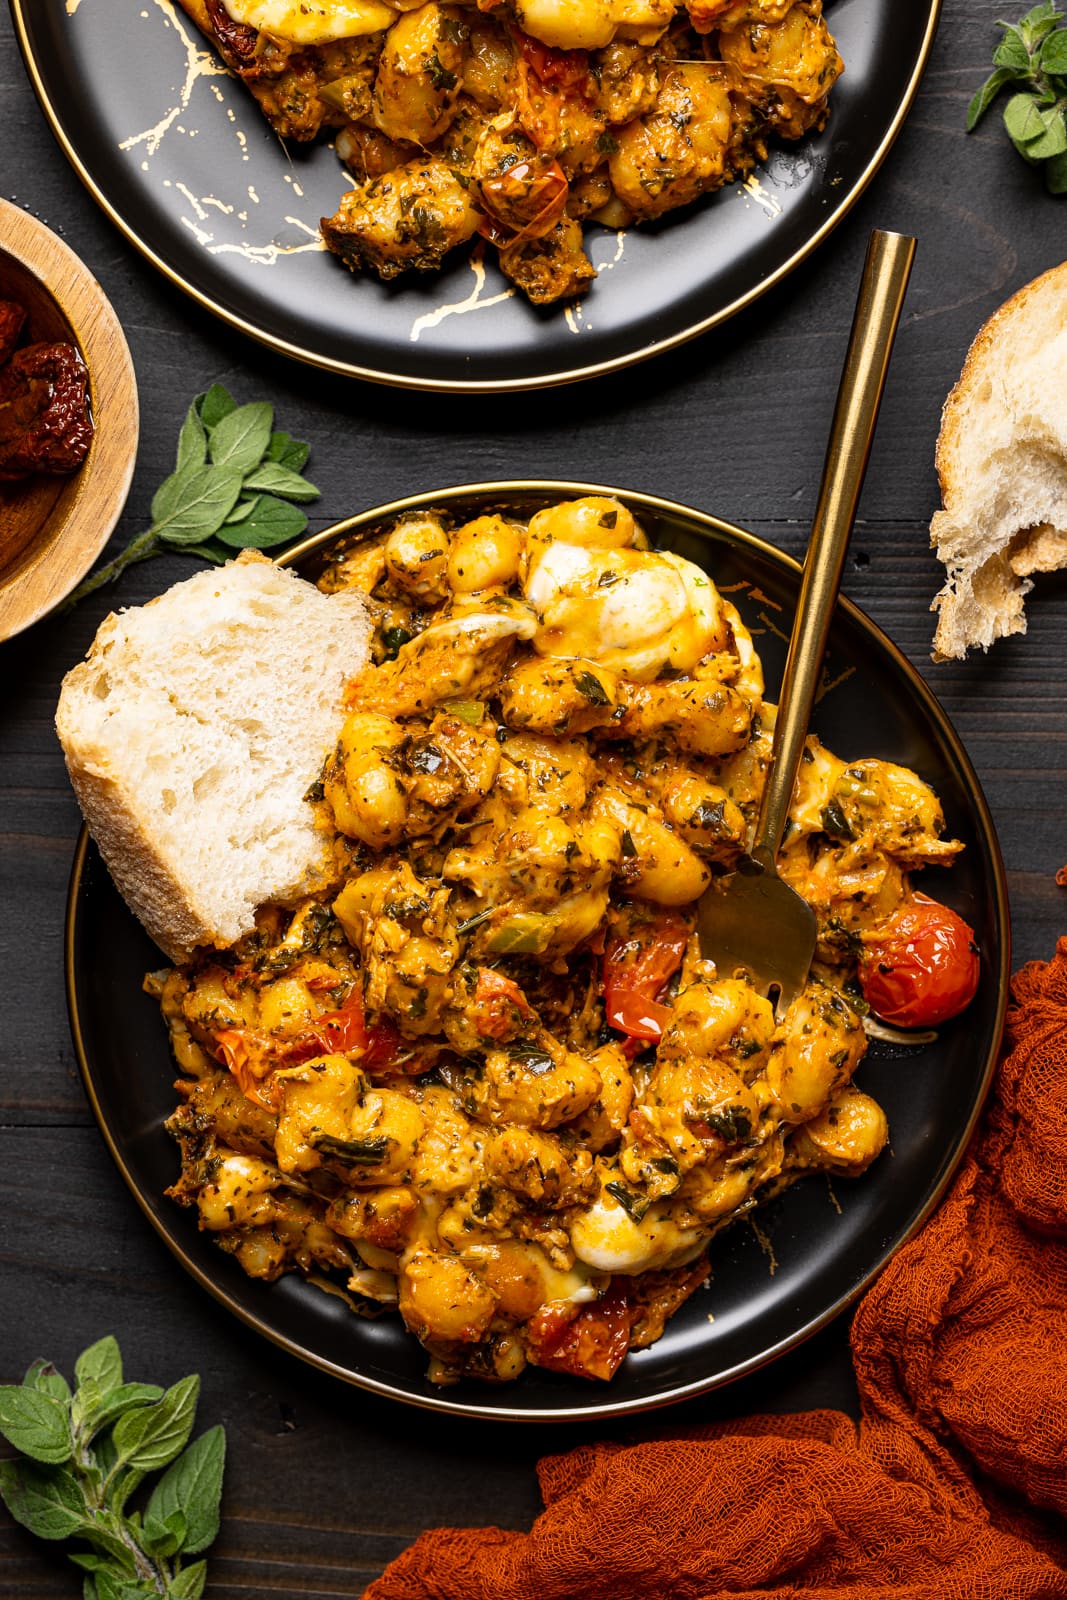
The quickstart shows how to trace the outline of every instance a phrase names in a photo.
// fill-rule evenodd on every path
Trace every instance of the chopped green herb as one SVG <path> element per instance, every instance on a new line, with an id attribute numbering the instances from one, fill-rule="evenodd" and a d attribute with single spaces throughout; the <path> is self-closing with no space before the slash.
<path id="1" fill-rule="evenodd" d="M 854 834 L 839 800 L 835 797 L 824 807 L 820 818 L 823 830 L 831 837 L 846 840 L 854 839 Z"/>
<path id="2" fill-rule="evenodd" d="M 386 660 L 395 659 L 403 645 L 409 642 L 413 636 L 410 631 L 401 626 L 394 626 L 382 630 L 381 640 Z"/>
<path id="3" fill-rule="evenodd" d="M 651 1202 L 647 1197 L 637 1194 L 619 1182 L 610 1182 L 605 1185 L 605 1190 L 616 1198 L 633 1222 L 640 1223 L 649 1208 Z"/>
<path id="4" fill-rule="evenodd" d="M 747 1113 L 740 1107 L 730 1105 L 713 1113 L 706 1113 L 703 1119 L 727 1144 L 736 1144 L 742 1142 L 751 1135 L 751 1121 Z"/>
<path id="5" fill-rule="evenodd" d="M 604 687 L 598 678 L 592 673 L 584 670 L 575 677 L 575 688 L 591 703 L 598 706 L 606 706 L 610 704 L 610 699 Z"/>
<path id="6" fill-rule="evenodd" d="M 313 1147 L 322 1154 L 353 1165 L 373 1165 L 383 1161 L 390 1143 L 389 1137 L 382 1135 L 362 1140 L 345 1140 L 330 1135 L 322 1134 L 313 1140 Z"/>
<path id="7" fill-rule="evenodd" d="M 427 75 L 434 89 L 443 93 L 447 93 L 456 87 L 458 80 L 456 74 L 444 66 L 435 49 L 426 60 Z"/>
<path id="8" fill-rule="evenodd" d="M 524 1040 L 513 1040 L 502 1045 L 502 1049 L 507 1056 L 518 1063 L 527 1071 L 536 1076 L 541 1076 L 552 1070 L 555 1064 L 552 1057 L 543 1049 Z"/>
<path id="9" fill-rule="evenodd" d="M 442 709 L 446 709 L 463 721 L 472 725 L 479 725 L 484 717 L 486 709 L 485 703 L 479 701 L 447 700 L 442 703 Z"/>

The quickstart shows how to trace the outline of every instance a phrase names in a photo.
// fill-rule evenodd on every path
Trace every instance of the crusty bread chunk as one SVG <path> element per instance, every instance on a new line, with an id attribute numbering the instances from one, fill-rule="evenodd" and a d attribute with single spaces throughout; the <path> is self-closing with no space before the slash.
<path id="1" fill-rule="evenodd" d="M 175 961 L 185 960 L 197 945 L 228 946 L 253 927 L 255 909 L 266 902 L 285 903 L 325 887 L 332 873 L 330 845 L 305 797 L 341 727 L 343 685 L 368 661 L 371 623 L 364 599 L 353 592 L 329 596 L 255 552 L 246 552 L 220 569 L 201 571 L 146 605 L 108 616 L 101 626 L 87 658 L 64 678 L 55 721 L 72 782 L 89 827 L 121 892 L 156 943 Z"/>
<path id="2" fill-rule="evenodd" d="M 1032 587 L 1030 574 L 1067 567 L 1067 274 L 1067 263 L 1045 273 L 1008 300 L 981 329 L 971 348 L 960 379 L 945 403 L 936 457 L 944 504 L 931 521 L 931 540 L 948 571 L 947 582 L 932 604 L 938 615 L 933 660 L 962 657 L 972 645 L 987 647 L 998 638 L 1027 631 L 1023 597 Z"/>

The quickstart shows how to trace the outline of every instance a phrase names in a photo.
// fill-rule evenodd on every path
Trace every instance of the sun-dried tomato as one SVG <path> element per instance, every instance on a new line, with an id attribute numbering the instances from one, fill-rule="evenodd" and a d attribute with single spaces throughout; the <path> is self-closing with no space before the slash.
<path id="1" fill-rule="evenodd" d="M 13 354 L 26 317 L 25 307 L 15 301 L 0 301 L 0 365 L 6 363 Z"/>
<path id="2" fill-rule="evenodd" d="M 223 51 L 234 58 L 231 64 L 239 67 L 250 63 L 255 55 L 258 41 L 258 30 L 244 23 L 236 22 L 231 18 L 220 0 L 206 0 L 208 14 L 212 29 Z"/>
<path id="3" fill-rule="evenodd" d="M 88 453 L 93 432 L 88 393 L 88 372 L 78 350 L 67 342 L 31 344 L 18 351 L 0 371 L 0 477 L 17 478 L 31 473 L 66 474 L 79 468 Z"/>

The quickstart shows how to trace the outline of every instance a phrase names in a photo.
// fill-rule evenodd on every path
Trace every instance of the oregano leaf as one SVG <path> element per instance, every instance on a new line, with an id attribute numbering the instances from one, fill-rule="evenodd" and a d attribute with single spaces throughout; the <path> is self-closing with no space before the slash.
<path id="1" fill-rule="evenodd" d="M 167 1591 L 167 1600 L 201 1600 L 205 1588 L 207 1572 L 207 1563 L 201 1559 L 186 1567 L 172 1579 Z"/>
<path id="2" fill-rule="evenodd" d="M 1040 137 L 1043 129 L 1039 111 L 1032 94 L 1026 93 L 1018 93 L 1009 100 L 1004 112 L 1004 125 L 1013 143 L 1024 150 L 1029 141 Z"/>
<path id="3" fill-rule="evenodd" d="M 1031 166 L 1043 166 L 1046 189 L 1053 194 L 1067 192 L 1067 34 L 1063 14 L 1052 0 L 1043 0 L 1016 23 L 998 21 L 1003 34 L 992 56 L 995 69 L 972 97 L 967 113 L 966 130 L 971 133 L 1004 88 L 1012 85 L 1014 91 L 1003 110 L 1004 127 L 1017 152 Z"/>
<path id="4" fill-rule="evenodd" d="M 165 1391 L 154 1385 L 123 1381 L 121 1354 L 116 1341 L 109 1336 L 85 1350 L 76 1362 L 77 1387 L 73 1393 L 52 1364 L 43 1359 L 32 1362 L 21 1385 L 0 1386 L 0 1429 L 27 1459 L 0 1461 L 0 1498 L 15 1520 L 41 1539 L 59 1541 L 75 1537 L 90 1547 L 70 1553 L 81 1574 L 84 1600 L 198 1600 L 203 1595 L 207 1568 L 202 1558 L 182 1567 L 186 1555 L 199 1556 L 217 1535 L 225 1453 L 223 1429 L 214 1427 L 188 1445 L 200 1386 L 197 1376 L 186 1377 Z M 142 1512 L 126 1505 L 149 1473 L 162 1472 Z"/>
<path id="5" fill-rule="evenodd" d="M 213 463 L 218 467 L 225 467 L 244 475 L 253 470 L 261 461 L 269 445 L 273 418 L 273 407 L 265 402 L 254 402 L 236 408 L 209 430 L 209 452 Z"/>
<path id="6" fill-rule="evenodd" d="M 66 1467 L 45 1467 L 26 1462 L 0 1461 L 0 1497 L 14 1519 L 38 1537 L 51 1541 L 65 1539 L 83 1531 L 86 1518 L 84 1494 L 74 1475 Z"/>
<path id="7" fill-rule="evenodd" d="M 176 471 L 163 480 L 152 499 L 150 509 L 152 520 L 154 526 L 170 517 L 183 503 L 186 485 L 199 469 L 191 467 L 187 467 L 180 471 Z"/>
<path id="8" fill-rule="evenodd" d="M 167 1527 L 175 1511 L 183 1510 L 186 1527 L 182 1550 L 196 1555 L 212 1543 L 218 1532 L 225 1457 L 225 1437 L 222 1427 L 216 1426 L 202 1435 L 172 1464 L 154 1489 L 145 1510 L 144 1524 L 146 1533 L 152 1537 Z"/>
<path id="9" fill-rule="evenodd" d="M 31 1388 L 50 1395 L 61 1403 L 71 1400 L 71 1390 L 66 1380 L 51 1362 L 40 1358 L 31 1364 L 23 1380 L 23 1386 Z"/>
<path id="10" fill-rule="evenodd" d="M 179 433 L 175 470 L 178 474 L 185 470 L 196 470 L 207 463 L 207 433 L 195 400 L 190 405 Z"/>
<path id="11" fill-rule="evenodd" d="M 1047 35 L 1041 46 L 1038 59 L 1038 65 L 1045 74 L 1056 75 L 1067 73 L 1067 29 L 1056 29 Z"/>
<path id="12" fill-rule="evenodd" d="M 143 1471 L 153 1470 L 166 1465 L 179 1454 L 187 1442 L 192 1428 L 199 1389 L 199 1378 L 194 1376 L 179 1381 L 168 1390 L 156 1405 L 127 1413 L 116 1422 L 113 1437 L 120 1461 Z"/>
<path id="13" fill-rule="evenodd" d="M 211 386 L 207 392 L 195 401 L 204 428 L 209 432 L 226 416 L 236 409 L 236 402 L 224 386 L 217 383 Z"/>
<path id="14" fill-rule="evenodd" d="M 179 495 L 167 507 L 165 514 L 155 518 L 154 530 L 162 541 L 174 544 L 200 543 L 219 529 L 239 497 L 243 477 L 237 469 L 213 464 L 191 474 L 181 482 Z"/>
<path id="15" fill-rule="evenodd" d="M 120 1385 L 106 1396 L 92 1419 L 93 1433 L 97 1432 L 107 1426 L 124 1413 L 138 1407 L 153 1404 L 162 1398 L 164 1391 L 158 1386 L 133 1383 Z"/>
<path id="16" fill-rule="evenodd" d="M 47 1464 L 62 1464 L 70 1459 L 73 1449 L 69 1421 L 68 1406 L 48 1393 L 19 1386 L 10 1385 L 0 1387 L 0 1432 L 15 1448 L 35 1461 Z"/>
<path id="17" fill-rule="evenodd" d="M 1019 29 L 1015 27 L 1009 27 L 1003 39 L 994 53 L 993 60 L 996 67 L 1007 67 L 1025 72 L 1029 70 L 1031 62 L 1030 53 Z"/>
<path id="18" fill-rule="evenodd" d="M 305 502 L 318 498 L 320 492 L 317 487 L 295 472 L 278 463 L 264 462 L 245 478 L 245 489 L 259 490 L 273 494 L 287 500 Z"/>
<path id="19" fill-rule="evenodd" d="M 254 510 L 258 504 L 260 496 L 254 494 L 250 499 L 240 499 L 225 521 L 226 525 L 233 525 L 246 519 Z M 247 480 L 245 486 L 247 489 Z"/>
<path id="20" fill-rule="evenodd" d="M 70 1417 L 71 1423 L 76 1433 L 83 1434 L 90 1425 L 92 1419 L 100 1409 L 103 1399 L 99 1383 L 92 1377 L 85 1377 L 79 1384 L 72 1401 Z"/>
<path id="21" fill-rule="evenodd" d="M 990 107 L 1004 85 L 1016 76 L 1008 70 L 1000 69 L 992 74 L 974 96 L 968 109 L 966 131 L 971 132 Z"/>
<path id="22" fill-rule="evenodd" d="M 1063 112 L 1057 105 L 1039 112 L 1043 130 L 1040 136 L 1027 146 L 1027 158 L 1034 161 L 1044 161 L 1060 155 L 1067 149 L 1067 125 L 1065 125 Z"/>
<path id="23" fill-rule="evenodd" d="M 307 516 L 289 503 L 266 494 L 261 497 L 255 512 L 242 522 L 231 527 L 220 527 L 217 537 L 225 544 L 234 547 L 266 548 L 298 538 L 307 527 Z"/>
<path id="24" fill-rule="evenodd" d="M 180 547 L 182 554 L 197 556 L 202 558 L 217 566 L 222 565 L 233 558 L 233 551 L 210 542 L 202 544 L 190 545 L 184 545 Z"/>
<path id="25" fill-rule="evenodd" d="M 177 1508 L 170 1512 L 163 1523 L 153 1522 L 151 1528 L 145 1527 L 142 1541 L 144 1549 L 155 1558 L 165 1559 L 172 1557 L 184 1548 L 187 1529 L 185 1513 Z"/>

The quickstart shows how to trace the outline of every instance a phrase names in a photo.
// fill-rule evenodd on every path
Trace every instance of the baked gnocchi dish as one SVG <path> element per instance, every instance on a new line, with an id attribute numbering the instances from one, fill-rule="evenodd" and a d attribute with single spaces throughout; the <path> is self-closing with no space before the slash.
<path id="1" fill-rule="evenodd" d="M 183 6 L 254 95 L 272 126 L 283 139 L 311 140 L 326 130 L 356 182 L 322 226 L 325 243 L 353 270 L 374 270 L 386 281 L 407 270 L 434 271 L 451 250 L 479 236 L 495 244 L 504 276 L 538 305 L 579 296 L 597 274 L 583 247 L 583 224 L 591 220 L 616 228 L 651 220 L 743 177 L 767 156 L 769 138 L 797 139 L 826 123 L 830 90 L 844 67 L 817 0 L 518 0 L 411 4 L 406 0 L 182 0 Z"/>
<path id="2" fill-rule="evenodd" d="M 736 608 L 695 564 L 649 543 L 621 500 L 592 496 L 543 507 L 525 522 L 503 510 L 457 525 L 427 509 L 333 553 L 318 584 L 368 595 L 377 627 L 373 659 L 348 687 L 346 719 L 308 798 L 333 844 L 337 874 L 329 894 L 260 912 L 254 935 L 153 978 L 182 1075 L 170 1128 L 183 1152 L 173 1194 L 251 1275 L 270 1281 L 294 1269 L 346 1296 L 357 1311 L 395 1310 L 428 1352 L 433 1382 L 515 1379 L 527 1364 L 609 1380 L 629 1351 L 649 1345 L 709 1273 L 708 1244 L 720 1230 L 809 1172 L 859 1177 L 887 1143 L 886 1115 L 857 1082 L 872 1004 L 905 1026 L 942 1021 L 969 1002 L 979 977 L 972 936 L 957 915 L 913 890 L 912 874 L 956 857 L 936 794 L 913 772 L 875 757 L 843 761 L 809 736 L 779 863 L 784 877 L 816 908 L 820 939 L 809 984 L 781 1016 L 741 971 L 720 971 L 700 955 L 693 907 L 714 876 L 730 871 L 752 835 L 774 723 L 757 652 Z"/>

